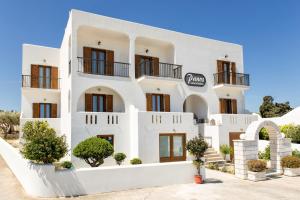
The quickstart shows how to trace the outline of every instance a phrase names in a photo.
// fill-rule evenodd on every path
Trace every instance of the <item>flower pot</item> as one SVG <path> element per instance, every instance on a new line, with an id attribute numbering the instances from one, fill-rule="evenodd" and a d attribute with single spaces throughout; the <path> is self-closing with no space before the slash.
<path id="1" fill-rule="evenodd" d="M 194 178 L 195 183 L 198 184 L 202 184 L 203 183 L 202 176 L 200 175 L 195 175 Z"/>
<path id="2" fill-rule="evenodd" d="M 254 182 L 259 181 L 266 180 L 266 171 L 258 172 L 256 172 L 248 171 L 248 180 L 252 181 L 256 181 Z"/>
<path id="3" fill-rule="evenodd" d="M 300 176 L 300 168 L 284 168 L 284 175 L 287 176 L 293 177 L 296 176 Z"/>

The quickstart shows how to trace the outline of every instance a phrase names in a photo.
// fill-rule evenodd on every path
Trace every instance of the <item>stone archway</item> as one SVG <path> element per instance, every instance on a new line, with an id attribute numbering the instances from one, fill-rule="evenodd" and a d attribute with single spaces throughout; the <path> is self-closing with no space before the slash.
<path id="1" fill-rule="evenodd" d="M 269 120 L 260 120 L 251 123 L 248 127 L 245 134 L 241 134 L 240 140 L 234 140 L 234 146 L 235 168 L 235 175 L 240 178 L 247 179 L 247 163 L 249 160 L 258 159 L 258 150 L 259 132 L 262 128 L 266 128 L 268 131 L 270 140 L 271 160 L 271 168 L 278 173 L 282 173 L 282 169 L 280 163 L 282 157 L 286 156 L 291 154 L 291 140 L 284 137 L 284 134 L 280 133 L 279 127 L 273 122 Z"/>
<path id="2" fill-rule="evenodd" d="M 192 112 L 194 115 L 194 119 L 195 119 L 197 123 L 203 123 L 207 121 L 208 115 L 208 108 L 207 103 L 204 98 L 203 98 L 200 96 L 195 94 L 191 94 L 184 100 L 183 107 L 183 112 Z"/>

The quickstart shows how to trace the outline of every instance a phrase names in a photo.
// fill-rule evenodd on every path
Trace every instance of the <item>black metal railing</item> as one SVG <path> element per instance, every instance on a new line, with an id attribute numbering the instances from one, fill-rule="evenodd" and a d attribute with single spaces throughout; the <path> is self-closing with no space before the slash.
<path id="1" fill-rule="evenodd" d="M 78 59 L 78 72 L 97 75 L 115 76 L 124 77 L 129 77 L 129 63 L 119 62 L 112 62 L 105 60 L 92 59 L 92 58 L 77 57 Z"/>
<path id="2" fill-rule="evenodd" d="M 246 86 L 250 86 L 250 78 L 249 74 L 238 73 L 228 72 L 222 72 L 214 74 L 214 85 L 223 84 L 239 85 Z"/>
<path id="3" fill-rule="evenodd" d="M 22 87 L 40 88 L 47 89 L 60 89 L 60 78 L 42 77 L 36 77 L 29 75 L 22 75 Z"/>
<path id="4" fill-rule="evenodd" d="M 181 79 L 182 77 L 182 65 L 179 65 L 167 63 L 160 63 L 162 62 L 156 63 L 152 61 L 144 61 L 135 67 L 136 73 L 136 78 L 138 78 L 142 76 L 146 76 L 165 77 L 177 79 Z"/>

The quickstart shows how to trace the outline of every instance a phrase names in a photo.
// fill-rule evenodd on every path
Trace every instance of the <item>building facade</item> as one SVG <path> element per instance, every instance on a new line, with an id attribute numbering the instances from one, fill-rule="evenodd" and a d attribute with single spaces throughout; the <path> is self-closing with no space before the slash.
<path id="1" fill-rule="evenodd" d="M 199 134 L 205 137 L 209 144 L 218 151 L 220 144 L 230 144 L 240 133 L 244 132 L 251 122 L 257 120 L 257 116 L 246 113 L 244 93 L 250 86 L 249 75 L 244 73 L 243 56 L 243 48 L 239 45 L 203 38 L 103 16 L 76 10 L 71 10 L 64 37 L 60 48 L 53 48 L 24 44 L 23 48 L 22 79 L 21 124 L 34 120 L 45 120 L 60 134 L 66 136 L 67 142 L 71 150 L 81 141 L 92 136 L 96 136 L 106 139 L 112 143 L 116 152 L 124 152 L 128 158 L 139 157 L 145 163 L 179 161 L 190 159 L 185 150 L 186 142 Z M 76 166 L 84 166 L 83 162 L 78 160 L 69 153 L 68 157 Z M 112 159 L 108 159 L 105 163 L 112 164 Z"/>

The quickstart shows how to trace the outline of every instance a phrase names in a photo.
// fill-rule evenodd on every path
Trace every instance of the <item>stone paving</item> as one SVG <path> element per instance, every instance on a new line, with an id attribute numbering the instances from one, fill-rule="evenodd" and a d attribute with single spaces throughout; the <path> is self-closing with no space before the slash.
<path id="1" fill-rule="evenodd" d="M 169 186 L 132 190 L 117 192 L 107 193 L 69 198 L 60 198 L 58 199 L 93 200 L 139 200 L 143 199 L 154 200 L 200 200 L 224 200 L 228 199 L 233 200 L 272 200 L 276 199 L 285 200 L 300 200 L 300 177 L 281 177 L 273 178 L 270 180 L 254 183 L 249 181 L 237 179 L 232 175 L 223 173 L 216 171 L 207 170 L 208 183 L 202 185 L 190 184 L 173 185 Z M 34 198 L 27 196 L 17 180 L 0 156 L 0 200 L 36 200 L 39 198 Z M 44 198 L 43 198 L 39 200 L 49 200 Z"/>

